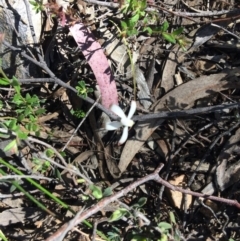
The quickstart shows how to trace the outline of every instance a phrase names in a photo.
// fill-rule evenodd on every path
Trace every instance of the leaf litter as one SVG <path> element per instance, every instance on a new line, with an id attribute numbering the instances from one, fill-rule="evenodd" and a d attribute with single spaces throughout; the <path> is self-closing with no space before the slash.
<path id="1" fill-rule="evenodd" d="M 240 92 L 238 50 L 238 41 L 234 34 L 239 38 L 239 23 L 235 22 L 240 13 L 230 11 L 237 7 L 229 1 L 198 5 L 198 1 L 176 1 L 149 1 L 149 8 L 154 9 L 154 6 L 164 7 L 167 11 L 158 11 L 158 25 L 167 20 L 173 30 L 180 26 L 184 26 L 183 34 L 186 39 L 185 51 L 176 45 L 167 42 L 159 36 L 150 37 L 146 32 L 128 38 L 128 47 L 124 44 L 114 23 L 121 20 L 122 16 L 119 8 L 111 8 L 99 1 L 94 4 L 90 1 L 73 3 L 67 3 L 73 13 L 65 16 L 66 7 L 64 2 L 64 11 L 60 8 L 63 2 L 57 0 L 57 10 L 54 1 L 50 1 L 51 10 L 55 9 L 62 27 L 52 35 L 42 37 L 45 59 L 55 75 L 76 86 L 75 82 L 83 79 L 87 85 L 96 91 L 98 84 L 101 96 L 100 103 L 108 110 L 112 104 L 119 104 L 123 110 L 127 111 L 134 96 L 133 75 L 136 75 L 138 116 L 146 115 L 150 113 L 169 112 L 234 103 L 238 101 Z M 94 109 L 84 121 L 78 133 L 73 133 L 80 120 L 71 114 L 71 109 L 81 108 L 86 112 L 90 106 L 67 90 L 64 98 L 47 98 L 48 114 L 42 116 L 40 137 L 59 151 L 66 147 L 68 164 L 67 168 L 55 166 L 54 161 L 44 175 L 55 178 L 61 188 L 48 185 L 44 179 L 40 182 L 71 206 L 80 208 L 90 205 L 85 197 L 92 197 L 88 183 L 71 173 L 66 179 L 62 178 L 71 168 L 78 169 L 101 190 L 115 185 L 114 193 L 119 191 L 134 179 L 143 177 L 152 172 L 161 163 L 166 164 L 160 175 L 174 185 L 201 192 L 232 199 L 238 199 L 239 179 L 239 129 L 237 125 L 239 121 L 239 109 L 225 109 L 221 111 L 190 116 L 186 118 L 140 120 L 130 129 L 127 142 L 121 146 L 117 145 L 121 131 L 100 133 L 104 127 L 106 121 L 99 110 Z M 147 205 L 141 208 L 151 221 L 148 229 L 135 223 L 134 219 L 128 221 L 121 216 L 121 227 L 118 231 L 122 240 L 130 240 L 123 237 L 133 237 L 136 231 L 143 236 L 154 231 L 154 237 L 149 240 L 160 240 L 160 235 L 155 223 L 169 222 L 169 210 L 173 211 L 177 220 L 181 240 L 187 240 L 189 236 L 196 240 L 201 237 L 208 241 L 210 237 L 217 240 L 224 238 L 238 240 L 240 234 L 235 231 L 239 221 L 236 208 L 214 202 L 195 200 L 181 193 L 167 190 L 161 195 L 161 186 L 154 186 L 147 182 L 129 193 L 120 201 L 130 207 L 143 197 L 147 197 Z M 29 219 L 38 217 L 39 212 L 29 201 L 25 203 L 19 202 L 18 206 L 3 207 L 1 215 L 3 230 L 7 236 L 11 234 L 15 239 L 17 234 L 15 225 L 21 223 L 23 231 L 26 225 L 30 230 Z M 42 157 L 42 144 L 32 143 L 25 156 L 27 162 L 37 155 Z M 66 240 L 86 239 L 93 233 L 81 224 L 82 233 L 73 232 L 66 235 Z M 36 240 L 42 240 L 41 232 L 45 233 L 45 239 L 51 235 L 45 220 L 54 225 L 50 217 L 43 219 Z M 112 223 L 99 223 L 98 227 L 105 235 L 119 226 L 117 221 Z M 209 13 L 229 9 L 227 14 L 214 17 L 210 16 L 194 16 L 194 13 Z M 107 216 L 123 206 L 117 202 L 101 211 Z M 39 96 L 46 96 L 45 88 L 49 93 L 57 92 L 50 84 L 41 89 L 35 88 Z M 0 187 L 6 198 L 14 197 L 14 191 L 21 200 L 21 195 L 13 190 L 13 194 L 8 192 L 12 185 Z M 60 208 L 56 208 L 53 203 L 44 197 L 42 201 L 52 209 L 61 212 Z M 182 8 L 186 11 L 191 11 L 193 16 L 186 18 L 180 17 Z M 133 62 L 135 74 L 132 70 L 127 47 L 135 57 Z M 102 215 L 94 214 L 91 221 L 99 221 Z M 73 134 L 75 138 L 66 146 L 66 142 Z M 14 232 L 9 232 L 8 225 L 12 225 Z M 93 93 L 89 93 L 90 98 L 97 99 Z M 82 18 L 75 18 L 74 10 Z M 200 214 L 197 207 L 206 210 Z M 145 219 L 138 217 L 140 224 Z M 55 225 L 53 232 L 61 226 Z M 61 221 L 65 223 L 64 214 Z M 53 160 L 59 159 L 54 155 Z M 233 51 L 228 50 L 234 46 Z M 64 38 L 66 42 L 60 42 Z"/>

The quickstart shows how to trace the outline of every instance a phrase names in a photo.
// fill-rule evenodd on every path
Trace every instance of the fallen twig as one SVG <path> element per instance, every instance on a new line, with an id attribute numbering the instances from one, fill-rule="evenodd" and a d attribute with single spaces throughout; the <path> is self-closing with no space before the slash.
<path id="1" fill-rule="evenodd" d="M 131 191 L 144 183 L 152 180 L 167 187 L 172 190 L 182 192 L 182 193 L 191 195 L 220 202 L 230 205 L 232 205 L 240 209 L 240 205 L 237 201 L 205 194 L 199 193 L 184 189 L 180 187 L 175 186 L 162 179 L 159 175 L 160 170 L 163 168 L 163 164 L 160 164 L 153 173 L 139 179 L 120 191 L 116 193 L 109 197 L 107 197 L 103 199 L 88 209 L 81 213 L 77 214 L 77 218 L 75 218 L 66 223 L 58 230 L 49 237 L 46 241 L 59 241 L 64 239 L 62 238 L 64 238 L 62 234 L 66 234 L 66 230 L 69 230 L 83 221 L 90 217 L 94 214 L 101 210 L 108 205 Z"/>

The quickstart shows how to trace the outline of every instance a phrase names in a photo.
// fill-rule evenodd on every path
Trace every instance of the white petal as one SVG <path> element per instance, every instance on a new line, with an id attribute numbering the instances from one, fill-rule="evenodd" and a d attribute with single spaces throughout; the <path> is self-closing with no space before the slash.
<path id="1" fill-rule="evenodd" d="M 131 119 L 134 114 L 136 110 L 137 104 L 136 106 L 136 101 L 131 101 L 131 104 L 130 109 L 128 114 L 128 118 Z"/>
<path id="2" fill-rule="evenodd" d="M 118 121 L 114 121 L 112 122 L 107 122 L 105 126 L 105 129 L 111 131 L 111 130 L 115 130 L 121 127 L 122 125 L 122 123 Z"/>
<path id="3" fill-rule="evenodd" d="M 123 118 L 122 120 L 121 118 L 121 122 L 123 126 L 133 127 L 132 126 L 134 125 L 134 121 L 132 121 L 132 120 L 127 118 Z"/>
<path id="4" fill-rule="evenodd" d="M 122 118 L 126 118 L 126 116 L 122 109 L 117 105 L 113 104 L 110 108 L 110 110 L 120 117 L 122 120 Z"/>
<path id="5" fill-rule="evenodd" d="M 123 129 L 123 132 L 118 144 L 120 145 L 124 143 L 124 141 L 125 143 L 128 137 L 128 128 L 126 125 Z"/>

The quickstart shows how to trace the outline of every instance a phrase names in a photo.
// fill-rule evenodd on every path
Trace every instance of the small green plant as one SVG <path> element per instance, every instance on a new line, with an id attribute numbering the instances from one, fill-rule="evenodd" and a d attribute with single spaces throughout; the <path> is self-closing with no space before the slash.
<path id="1" fill-rule="evenodd" d="M 161 232 L 161 238 L 157 240 L 159 241 L 166 241 L 171 240 L 178 241 L 182 240 L 182 235 L 179 229 L 178 230 L 178 225 L 177 225 L 175 217 L 173 212 L 171 212 L 169 213 L 170 219 L 170 223 L 166 222 L 162 222 L 158 223 L 158 227 L 160 228 Z"/>
<path id="2" fill-rule="evenodd" d="M 83 110 L 78 109 L 80 110 L 71 110 L 71 114 L 78 118 L 83 118 L 87 115 L 86 114 Z"/>
<path id="3" fill-rule="evenodd" d="M 89 188 L 91 191 L 92 196 L 96 199 L 102 199 L 104 197 L 110 196 L 112 193 L 112 189 L 110 187 L 105 189 L 102 193 L 102 188 L 92 184 L 89 187 Z"/>
<path id="4" fill-rule="evenodd" d="M 37 11 L 35 12 L 38 13 L 44 10 L 44 8 L 42 0 L 37 0 L 33 1 L 29 1 L 29 3 L 33 6 L 33 10 Z"/>
<path id="5" fill-rule="evenodd" d="M 14 115 L 5 117 L 1 124 L 6 128 L 16 133 L 19 139 L 26 139 L 29 132 L 33 132 L 37 135 L 39 135 L 40 125 L 39 127 L 38 120 L 39 116 L 45 113 L 45 109 L 41 108 L 41 104 L 45 102 L 39 99 L 37 95 L 31 95 L 28 93 L 24 96 L 21 92 L 21 88 L 20 84 L 14 76 L 12 80 L 8 79 L 0 67 L 0 73 L 3 76 L 0 80 L 0 85 L 5 85 L 3 86 L 9 85 L 14 87 L 15 93 L 11 99 L 9 103 L 11 106 L 11 110 L 14 110 Z M 0 107 L 3 108 L 3 101 Z M 21 124 L 23 127 L 22 129 Z"/>
<path id="6" fill-rule="evenodd" d="M 151 27 L 153 28 L 147 27 L 143 29 L 148 32 L 150 35 L 154 34 L 158 34 L 162 35 L 163 38 L 167 41 L 173 44 L 179 44 L 180 47 L 184 50 L 186 50 L 185 47 L 187 44 L 188 43 L 186 39 L 181 35 L 184 29 L 181 27 L 175 30 L 171 33 L 168 33 L 167 31 L 169 27 L 169 24 L 166 20 L 161 26 L 157 27 Z"/>
<path id="7" fill-rule="evenodd" d="M 106 234 L 108 234 L 108 239 L 111 241 L 120 241 L 121 239 L 121 231 L 117 228 L 113 226 L 111 226 L 111 231 L 110 231 Z"/>
<path id="8" fill-rule="evenodd" d="M 78 86 L 77 84 L 76 89 L 78 93 L 78 95 L 84 97 L 82 98 L 86 98 L 88 94 L 88 93 L 92 93 L 93 91 L 93 89 L 86 86 L 86 83 L 83 81 L 78 81 Z"/>
<path id="9" fill-rule="evenodd" d="M 118 208 L 117 210 L 113 212 L 109 219 L 109 222 L 113 222 L 118 220 L 127 215 L 128 216 L 134 218 L 134 215 L 131 215 L 130 211 L 125 208 Z M 147 198 L 143 197 L 141 198 L 136 202 L 138 203 L 136 203 L 131 206 L 133 210 L 137 211 L 145 205 L 147 201 Z"/>
<path id="10" fill-rule="evenodd" d="M 44 160 L 34 157 L 33 157 L 32 161 L 34 165 L 33 169 L 33 173 L 40 172 L 42 174 L 43 174 L 49 169 L 51 164 L 50 163 L 49 161 Z"/>
<path id="11" fill-rule="evenodd" d="M 121 25 L 122 32 L 121 30 L 121 35 L 126 36 L 131 36 L 136 35 L 138 34 L 137 25 L 138 21 L 141 20 L 145 21 L 146 19 L 146 12 L 145 10 L 147 6 L 147 4 L 146 0 L 126 0 L 126 3 L 123 5 L 122 12 L 124 15 L 125 16 L 121 22 L 120 21 Z"/>
<path id="12" fill-rule="evenodd" d="M 181 36 L 184 29 L 181 27 L 175 30 L 171 33 L 167 32 L 170 24 L 166 21 L 160 26 L 149 26 L 149 23 L 156 25 L 157 21 L 156 13 L 152 12 L 146 12 L 147 4 L 147 0 L 126 0 L 126 2 L 123 6 L 122 10 L 123 16 L 124 14 L 123 20 L 120 21 L 121 28 L 120 35 L 123 37 L 127 37 L 136 35 L 140 32 L 146 32 L 151 35 L 156 34 L 160 35 L 167 41 L 173 44 L 179 44 L 182 49 L 185 49 L 186 43 L 187 45 L 185 38 Z"/>

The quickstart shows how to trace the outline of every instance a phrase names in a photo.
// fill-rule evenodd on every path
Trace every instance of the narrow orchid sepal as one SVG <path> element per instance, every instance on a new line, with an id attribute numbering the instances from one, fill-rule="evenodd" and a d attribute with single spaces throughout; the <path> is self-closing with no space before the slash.
<path id="1" fill-rule="evenodd" d="M 128 128 L 126 125 L 123 129 L 122 135 L 118 143 L 118 145 L 121 145 L 126 142 L 126 141 L 128 137 Z"/>
<path id="2" fill-rule="evenodd" d="M 125 114 L 121 108 L 117 105 L 113 104 L 112 106 L 111 104 L 110 110 L 122 119 L 127 118 Z"/>
<path id="3" fill-rule="evenodd" d="M 137 104 L 136 106 L 136 101 L 131 101 L 131 104 L 129 112 L 127 117 L 130 119 L 132 118 L 136 110 Z"/>
<path id="4" fill-rule="evenodd" d="M 118 121 L 113 121 L 111 122 L 107 122 L 105 126 L 105 129 L 110 131 L 119 129 L 122 125 L 123 124 Z"/>

